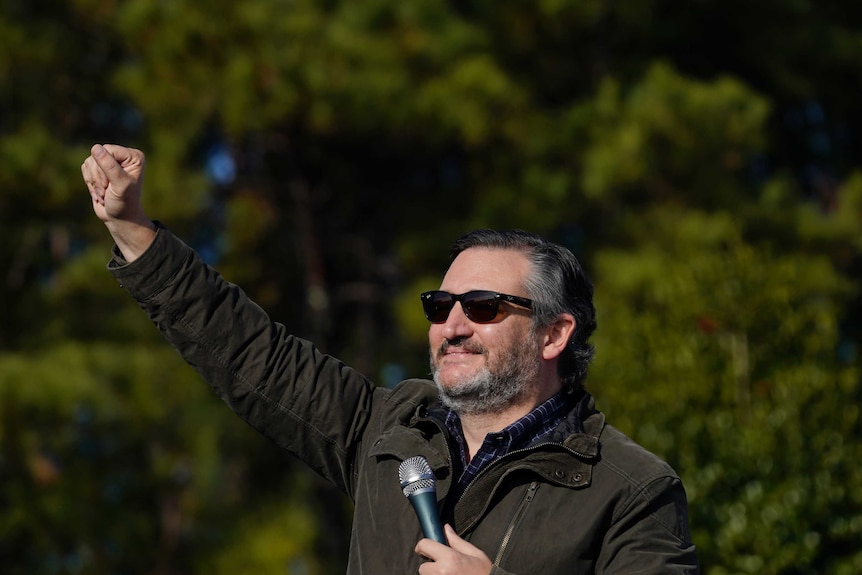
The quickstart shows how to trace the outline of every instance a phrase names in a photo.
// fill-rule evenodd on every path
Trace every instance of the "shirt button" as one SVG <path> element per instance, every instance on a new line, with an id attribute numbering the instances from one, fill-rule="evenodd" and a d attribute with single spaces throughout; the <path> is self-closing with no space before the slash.
<path id="1" fill-rule="evenodd" d="M 554 474 L 557 479 L 562 479 L 566 477 L 566 475 L 565 471 L 561 469 L 557 469 L 554 473 Z"/>

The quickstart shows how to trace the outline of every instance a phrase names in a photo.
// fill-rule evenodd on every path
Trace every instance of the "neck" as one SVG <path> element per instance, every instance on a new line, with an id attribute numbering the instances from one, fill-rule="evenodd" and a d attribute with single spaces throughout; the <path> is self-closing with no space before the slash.
<path id="1" fill-rule="evenodd" d="M 542 393 L 536 393 L 512 405 L 490 413 L 458 413 L 469 454 L 469 460 L 475 455 L 484 441 L 487 434 L 498 432 L 525 416 L 542 403 L 560 391 L 561 387 L 558 385 L 552 388 L 547 389 Z"/>

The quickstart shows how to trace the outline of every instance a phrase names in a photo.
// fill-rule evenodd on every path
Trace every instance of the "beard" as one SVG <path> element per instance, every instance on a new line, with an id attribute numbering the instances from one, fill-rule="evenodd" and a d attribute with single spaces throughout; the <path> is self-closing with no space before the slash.
<path id="1" fill-rule="evenodd" d="M 438 389 L 441 401 L 444 405 L 459 414 L 476 415 L 485 415 L 516 404 L 525 397 L 539 372 L 540 360 L 532 344 L 532 338 L 526 336 L 514 339 L 494 357 L 489 356 L 487 349 L 477 343 L 464 342 L 457 344 L 445 342 L 437 352 L 436 357 L 441 359 L 447 348 L 455 345 L 469 352 L 483 354 L 488 360 L 478 371 L 458 381 L 443 383 L 433 350 L 431 354 L 431 366 L 433 378 Z"/>

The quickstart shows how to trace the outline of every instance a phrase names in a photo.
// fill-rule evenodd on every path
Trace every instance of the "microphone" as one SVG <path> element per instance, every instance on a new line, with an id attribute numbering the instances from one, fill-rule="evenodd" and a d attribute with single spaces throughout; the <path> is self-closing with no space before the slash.
<path id="1" fill-rule="evenodd" d="M 423 533 L 425 537 L 448 546 L 436 505 L 436 479 L 426 459 L 421 456 L 414 456 L 403 461 L 399 467 L 399 480 L 404 494 L 411 503 L 418 518 Z"/>

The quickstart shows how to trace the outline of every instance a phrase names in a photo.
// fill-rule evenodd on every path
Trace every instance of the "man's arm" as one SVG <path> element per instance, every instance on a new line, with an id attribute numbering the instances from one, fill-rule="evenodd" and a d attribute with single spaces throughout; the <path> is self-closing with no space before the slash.
<path id="1" fill-rule="evenodd" d="M 291 335 L 283 325 L 275 322 L 240 289 L 201 261 L 191 248 L 167 230 L 160 229 L 145 215 L 140 202 L 145 156 L 139 151 L 120 146 L 95 146 L 81 169 L 91 194 L 94 212 L 106 225 L 126 261 L 109 267 L 116 280 L 132 295 L 166 339 L 238 415 L 272 441 L 303 459 L 308 465 L 349 494 L 353 494 L 353 465 L 370 412 L 374 386 L 366 377 L 316 349 L 313 344 Z"/>
<path id="2" fill-rule="evenodd" d="M 623 573 L 664 574 L 694 575 L 700 572 L 696 556 L 696 551 L 689 534 L 687 499 L 680 480 L 673 476 L 659 476 L 644 484 L 622 505 L 604 539 L 597 562 L 596 573 L 609 575 Z"/>

